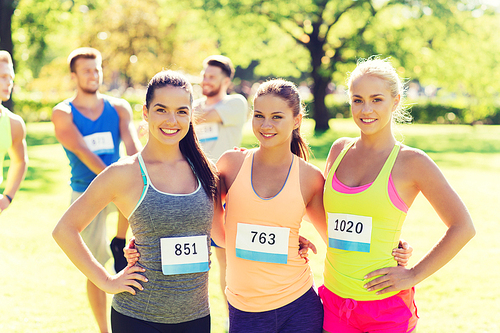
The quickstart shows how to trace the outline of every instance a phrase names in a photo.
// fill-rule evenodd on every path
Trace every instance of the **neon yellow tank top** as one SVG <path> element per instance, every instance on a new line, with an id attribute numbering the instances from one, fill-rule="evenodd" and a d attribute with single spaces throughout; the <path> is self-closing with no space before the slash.
<path id="1" fill-rule="evenodd" d="M 328 224 L 328 247 L 325 261 L 324 284 L 331 291 L 341 297 L 360 301 L 384 299 L 398 293 L 395 292 L 376 296 L 375 291 L 369 292 L 362 286 L 368 282 L 364 277 L 368 273 L 378 269 L 397 265 L 391 254 L 393 248 L 397 247 L 399 240 L 402 226 L 407 214 L 398 209 L 392 202 L 389 196 L 388 187 L 389 178 L 401 144 L 397 142 L 376 179 L 367 189 L 358 193 L 346 194 L 335 191 L 332 187 L 333 175 L 345 155 L 354 143 L 355 139 L 338 156 L 329 173 L 325 184 L 324 195 L 324 206 L 327 214 Z"/>
<path id="2" fill-rule="evenodd" d="M 10 123 L 10 118 L 8 114 L 9 110 L 1 105 L 0 106 L 0 152 L 0 185 L 3 180 L 3 164 L 5 155 L 12 144 L 11 128 Z"/>

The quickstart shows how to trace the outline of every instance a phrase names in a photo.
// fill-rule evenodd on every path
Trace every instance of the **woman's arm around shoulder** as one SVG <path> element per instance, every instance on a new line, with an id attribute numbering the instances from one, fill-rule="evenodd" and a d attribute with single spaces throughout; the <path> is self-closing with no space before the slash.
<path id="1" fill-rule="evenodd" d="M 218 160 L 216 164 L 219 175 L 221 182 L 221 198 L 223 202 L 227 192 L 231 186 L 235 179 L 243 163 L 245 157 L 251 150 L 232 149 L 225 152 Z"/>
<path id="2" fill-rule="evenodd" d="M 232 184 L 238 173 L 245 157 L 249 150 L 237 149 L 233 149 L 225 152 L 219 159 L 216 164 L 219 175 L 219 179 L 218 179 L 216 200 L 214 200 L 214 214 L 212 224 L 212 238 L 217 245 L 221 247 L 225 247 L 224 211 L 223 207 L 228 189 Z"/>
<path id="3" fill-rule="evenodd" d="M 300 185 L 303 199 L 306 206 L 306 210 L 307 220 L 313 224 L 325 243 L 327 242 L 327 228 L 325 211 L 323 205 L 323 200 L 324 178 L 319 168 L 299 158 L 300 164 Z"/>
<path id="4" fill-rule="evenodd" d="M 212 224 L 211 235 L 212 240 L 220 247 L 225 248 L 225 237 L 224 218 L 224 214 L 223 203 L 221 197 L 221 192 L 224 191 L 222 188 L 223 187 L 221 179 L 219 178 L 217 183 L 217 187 L 218 191 L 214 199 L 214 211 Z"/>

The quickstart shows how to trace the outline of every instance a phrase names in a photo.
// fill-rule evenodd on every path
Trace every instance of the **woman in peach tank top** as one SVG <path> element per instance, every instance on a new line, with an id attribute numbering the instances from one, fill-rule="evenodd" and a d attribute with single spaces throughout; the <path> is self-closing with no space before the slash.
<path id="1" fill-rule="evenodd" d="M 215 214 L 225 215 L 227 269 L 226 274 L 230 324 L 229 332 L 321 332 L 323 314 L 321 301 L 313 287 L 312 272 L 307 262 L 298 255 L 299 246 L 298 233 L 303 216 L 307 213 L 318 232 L 326 239 L 326 226 L 322 204 L 322 192 L 324 180 L 320 170 L 307 162 L 308 146 L 299 134 L 303 111 L 297 89 L 293 83 L 282 80 L 272 80 L 261 85 L 255 97 L 252 123 L 253 131 L 259 141 L 259 147 L 251 150 L 235 150 L 226 152 L 217 163 L 221 181 L 221 195 L 226 204 L 225 212 L 219 207 Z"/>

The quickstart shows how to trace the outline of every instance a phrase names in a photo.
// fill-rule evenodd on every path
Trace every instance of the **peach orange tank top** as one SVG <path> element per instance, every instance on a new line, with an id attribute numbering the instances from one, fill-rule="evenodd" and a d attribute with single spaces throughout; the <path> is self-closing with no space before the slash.
<path id="1" fill-rule="evenodd" d="M 299 158 L 294 155 L 286 181 L 279 193 L 271 198 L 260 198 L 252 187 L 252 170 L 254 150 L 249 149 L 239 172 L 226 197 L 226 220 L 225 218 L 227 267 L 226 280 L 227 285 L 226 292 L 228 302 L 237 309 L 249 312 L 261 312 L 276 309 L 291 303 L 312 287 L 313 279 L 310 267 L 298 254 L 298 235 L 300 224 L 305 213 L 305 204 L 300 190 L 299 167 Z"/>

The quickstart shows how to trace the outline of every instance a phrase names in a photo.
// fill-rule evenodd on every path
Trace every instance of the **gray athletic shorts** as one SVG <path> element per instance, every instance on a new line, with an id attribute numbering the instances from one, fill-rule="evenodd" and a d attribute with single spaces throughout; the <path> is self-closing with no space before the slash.
<path id="1" fill-rule="evenodd" d="M 109 260 L 111 256 L 108 237 L 107 239 L 106 224 L 106 219 L 108 214 L 116 210 L 115 206 L 114 204 L 110 204 L 102 210 L 80 234 L 83 240 L 93 255 L 100 264 L 104 265 Z M 71 204 L 73 202 L 84 193 L 81 192 L 72 191 Z"/>

